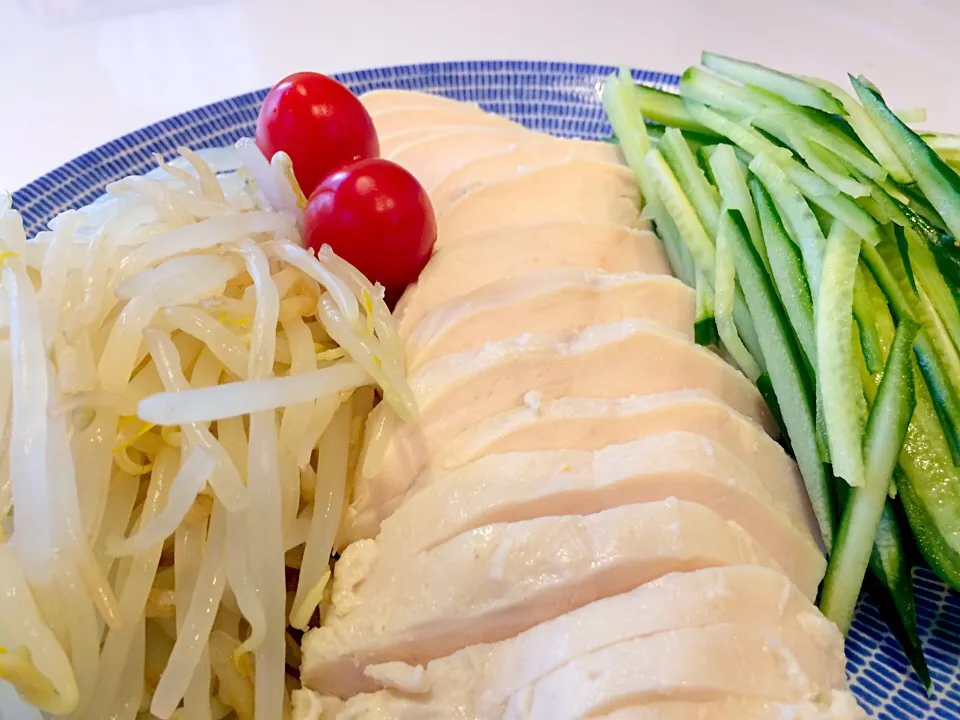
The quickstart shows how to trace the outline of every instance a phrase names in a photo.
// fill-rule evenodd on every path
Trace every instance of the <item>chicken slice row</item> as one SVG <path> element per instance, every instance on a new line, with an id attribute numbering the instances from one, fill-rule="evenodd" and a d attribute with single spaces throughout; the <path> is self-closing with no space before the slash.
<path id="1" fill-rule="evenodd" d="M 471 104 L 410 91 L 388 90 L 362 96 L 380 135 L 383 155 L 409 169 L 429 191 L 439 222 L 435 255 L 395 310 L 411 384 L 421 412 L 417 423 L 397 426 L 382 403 L 371 422 L 389 439 L 370 440 L 344 519 L 331 591 L 320 626 L 305 635 L 298 717 L 484 720 L 671 719 L 864 718 L 846 684 L 842 636 L 812 604 L 827 564 L 797 466 L 777 442 L 777 426 L 756 387 L 713 351 L 693 344 L 694 293 L 670 275 L 661 246 L 644 218 L 637 184 L 612 144 L 555 138 L 531 131 Z"/>

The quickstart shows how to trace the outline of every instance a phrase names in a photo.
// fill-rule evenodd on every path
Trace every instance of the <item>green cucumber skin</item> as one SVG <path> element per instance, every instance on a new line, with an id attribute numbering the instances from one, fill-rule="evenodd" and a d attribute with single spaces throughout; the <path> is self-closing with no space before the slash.
<path id="1" fill-rule="evenodd" d="M 960 235 L 960 176 L 939 157 L 916 132 L 912 130 L 895 115 L 886 104 L 875 87 L 868 86 L 867 81 L 850 76 L 850 80 L 866 111 L 906 166 L 925 196 L 937 211 L 955 237 Z"/>
<path id="2" fill-rule="evenodd" d="M 761 348 L 767 361 L 767 369 L 781 409 L 785 426 L 804 479 L 814 512 L 820 526 L 823 541 L 828 550 L 832 547 L 837 522 L 833 485 L 821 461 L 816 441 L 816 426 L 814 414 L 814 392 L 810 384 L 798 346 L 782 306 L 757 251 L 749 240 L 745 222 L 738 211 L 726 210 L 720 221 L 735 224 L 730 236 L 746 302 L 755 321 L 764 325 L 758 328 Z"/>

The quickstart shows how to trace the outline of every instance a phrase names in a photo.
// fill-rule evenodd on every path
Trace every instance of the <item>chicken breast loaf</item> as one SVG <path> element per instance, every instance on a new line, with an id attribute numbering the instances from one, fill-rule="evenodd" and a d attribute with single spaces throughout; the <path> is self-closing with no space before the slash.
<path id="1" fill-rule="evenodd" d="M 866 719 L 847 686 L 842 635 L 813 605 L 826 565 L 816 522 L 797 465 L 777 442 L 778 426 L 756 387 L 714 351 L 693 343 L 695 293 L 673 278 L 662 246 L 644 218 L 638 185 L 613 144 L 552 138 L 454 100 L 392 89 L 363 96 L 381 134 L 382 153 L 410 170 L 427 187 L 438 219 L 435 254 L 394 313 L 420 417 L 415 424 L 399 425 L 382 403 L 368 422 L 389 431 L 366 444 L 345 512 L 331 586 L 320 626 L 305 633 L 302 650 L 302 690 L 295 694 L 295 720 L 844 720 Z"/>

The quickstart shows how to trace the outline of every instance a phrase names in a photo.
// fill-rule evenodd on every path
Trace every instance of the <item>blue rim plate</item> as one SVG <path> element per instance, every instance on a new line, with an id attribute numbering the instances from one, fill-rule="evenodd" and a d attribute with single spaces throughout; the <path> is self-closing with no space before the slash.
<path id="1" fill-rule="evenodd" d="M 513 61 L 472 61 L 400 66 L 357 71 L 335 76 L 357 93 L 379 88 L 416 89 L 479 103 L 486 109 L 509 116 L 532 128 L 564 136 L 601 139 L 611 134 L 599 101 L 600 82 L 614 68 L 584 64 Z M 930 573 L 921 569 L 915 576 L 921 633 L 935 686 L 933 697 L 929 699 L 869 596 L 862 599 L 847 644 L 848 668 L 855 694 L 867 710 L 882 720 L 921 719 L 955 720 L 960 717 L 960 598 Z M 266 91 L 260 90 L 211 104 L 164 120 L 119 138 L 70 161 L 14 193 L 14 204 L 22 213 L 28 234 L 36 234 L 58 211 L 87 204 L 102 193 L 106 184 L 127 175 L 145 173 L 154 167 L 153 152 L 171 156 L 181 144 L 196 148 L 226 145 L 253 133 L 258 109 Z M 647 84 L 670 88 L 678 82 L 677 75 L 635 70 L 634 78 Z"/>

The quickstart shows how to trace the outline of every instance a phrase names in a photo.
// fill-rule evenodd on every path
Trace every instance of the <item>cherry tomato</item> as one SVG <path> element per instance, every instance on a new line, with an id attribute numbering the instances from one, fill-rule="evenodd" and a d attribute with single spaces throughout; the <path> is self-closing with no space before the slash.
<path id="1" fill-rule="evenodd" d="M 332 172 L 351 163 L 379 155 L 379 144 L 371 117 L 355 95 L 346 87 L 329 77 L 317 73 L 303 72 L 288 76 L 271 89 L 261 107 L 257 122 L 256 143 L 269 160 L 277 151 L 285 151 L 291 158 L 295 175 L 305 195 L 309 196 L 324 178 Z"/>
<path id="2" fill-rule="evenodd" d="M 410 173 L 395 163 L 381 159 L 367 159 L 336 172 L 323 181 L 310 198 L 304 214 L 304 234 L 308 246 L 315 250 L 325 243 L 331 246 L 335 253 L 352 264 L 372 282 L 379 282 L 386 288 L 388 301 L 396 301 L 406 286 L 414 282 L 430 257 L 437 233 L 435 217 L 427 192 Z"/>

